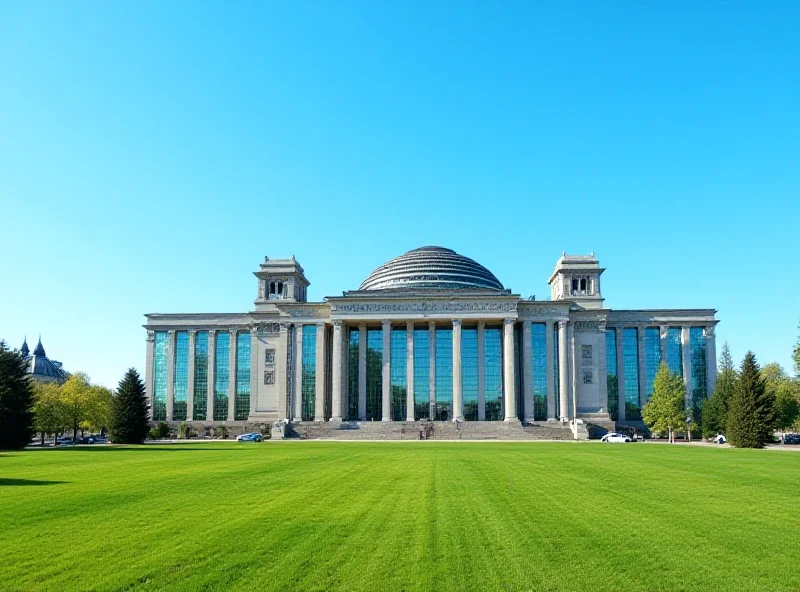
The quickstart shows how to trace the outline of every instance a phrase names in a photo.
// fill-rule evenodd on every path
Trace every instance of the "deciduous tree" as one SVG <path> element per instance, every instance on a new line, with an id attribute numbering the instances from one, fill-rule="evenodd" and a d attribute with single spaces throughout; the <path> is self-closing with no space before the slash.
<path id="1" fill-rule="evenodd" d="M 662 363 L 656 375 L 653 387 L 653 392 L 649 400 L 642 410 L 642 416 L 644 421 L 652 431 L 665 433 L 669 434 L 669 439 L 673 442 L 673 435 L 676 430 L 686 429 L 686 421 L 688 416 L 685 400 L 685 386 L 682 378 L 670 372 L 666 364 Z"/>
<path id="2" fill-rule="evenodd" d="M 54 382 L 49 383 L 34 383 L 34 426 L 36 431 L 40 432 L 42 445 L 46 436 L 48 434 L 58 435 L 68 428 L 67 419 L 64 405 L 61 399 L 60 386 Z"/>

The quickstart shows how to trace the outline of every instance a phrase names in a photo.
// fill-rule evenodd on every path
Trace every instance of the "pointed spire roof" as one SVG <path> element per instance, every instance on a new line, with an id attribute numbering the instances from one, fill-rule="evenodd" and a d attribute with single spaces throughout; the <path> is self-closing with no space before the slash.
<path id="1" fill-rule="evenodd" d="M 30 352 L 26 337 L 25 337 L 24 341 L 21 348 L 20 349 L 21 354 L 26 357 L 29 356 Z"/>
<path id="2" fill-rule="evenodd" d="M 39 336 L 39 340 L 37 345 L 35 349 L 34 350 L 34 355 L 43 357 L 47 357 L 45 351 L 41 342 L 41 336 Z"/>

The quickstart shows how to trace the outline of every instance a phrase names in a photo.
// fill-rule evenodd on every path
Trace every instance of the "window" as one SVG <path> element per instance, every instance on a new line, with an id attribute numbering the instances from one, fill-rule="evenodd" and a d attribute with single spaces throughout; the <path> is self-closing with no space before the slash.
<path id="1" fill-rule="evenodd" d="M 501 335 L 502 329 L 498 327 L 486 327 L 484 334 L 484 345 L 485 353 L 484 357 L 485 419 L 489 421 L 502 421 L 504 417 L 502 382 L 502 344 Z"/>
<path id="2" fill-rule="evenodd" d="M 185 421 L 187 416 L 188 375 L 189 355 L 189 336 L 187 331 L 178 331 L 175 335 L 176 342 L 173 363 L 173 420 L 178 421 Z"/>
<path id="3" fill-rule="evenodd" d="M 692 405 L 695 410 L 699 410 L 701 403 L 707 397 L 706 388 L 706 378 L 707 374 L 706 359 L 706 332 L 704 327 L 690 327 L 689 332 L 690 362 L 691 368 L 691 399 Z"/>
<path id="4" fill-rule="evenodd" d="M 618 420 L 618 399 L 619 393 L 618 388 L 617 365 L 616 336 L 616 330 L 608 327 L 605 334 L 606 348 L 606 358 L 608 405 L 608 411 L 611 419 L 615 421 Z"/>
<path id="5" fill-rule="evenodd" d="M 234 420 L 239 421 L 248 420 L 250 409 L 250 396 L 251 392 L 250 381 L 251 341 L 251 336 L 249 331 L 237 331 L 236 336 L 237 357 L 236 364 L 235 387 L 234 416 Z"/>
<path id="6" fill-rule="evenodd" d="M 164 331 L 156 331 L 154 337 L 153 389 L 153 395 L 152 418 L 155 421 L 166 421 L 167 399 L 167 357 L 169 334 Z"/>
<path id="7" fill-rule="evenodd" d="M 541 421 L 547 419 L 547 379 L 546 372 L 547 368 L 546 351 L 546 324 L 542 323 L 534 323 L 531 325 L 532 353 L 532 372 L 533 392 L 534 420 Z"/>
<path id="8" fill-rule="evenodd" d="M 436 328 L 435 359 L 435 398 L 436 406 L 434 419 L 443 421 L 452 419 L 452 391 L 453 383 L 452 348 L 453 344 L 452 335 L 452 329 Z"/>
<path id="9" fill-rule="evenodd" d="M 427 418 L 430 416 L 430 337 L 428 328 L 414 330 L 414 388 L 415 408 L 414 412 L 415 420 Z"/>
<path id="10" fill-rule="evenodd" d="M 194 353 L 195 361 L 194 392 L 193 417 L 194 421 L 205 421 L 207 417 L 208 366 L 208 331 L 198 331 L 195 336 L 195 349 Z"/>
<path id="11" fill-rule="evenodd" d="M 653 390 L 654 380 L 661 362 L 660 328 L 656 327 L 647 327 L 644 334 L 645 340 L 645 401 L 649 400 Z"/>
<path id="12" fill-rule="evenodd" d="M 638 345 L 638 330 L 635 328 L 625 328 L 623 331 L 623 364 L 624 370 L 625 408 L 625 419 L 633 421 L 641 420 L 639 396 Z"/>
<path id="13" fill-rule="evenodd" d="M 461 374 L 460 378 L 462 387 L 462 394 L 463 416 L 465 420 L 474 421 L 478 421 L 478 354 L 477 329 L 470 328 L 468 329 L 462 329 L 461 346 Z"/>
<path id="14" fill-rule="evenodd" d="M 407 337 L 405 328 L 396 328 L 391 330 L 390 345 L 390 386 L 391 417 L 393 421 L 406 421 L 407 399 Z"/>
<path id="15" fill-rule="evenodd" d="M 313 325 L 304 325 L 302 336 L 302 353 L 301 412 L 302 421 L 313 421 L 315 413 L 316 377 L 316 327 Z"/>
<path id="16" fill-rule="evenodd" d="M 359 407 L 358 403 L 359 391 L 359 332 L 357 327 L 349 327 L 348 356 L 348 393 L 347 416 L 348 420 L 355 420 L 359 419 Z"/>
<path id="17" fill-rule="evenodd" d="M 380 421 L 382 417 L 382 329 L 369 329 L 367 332 L 367 364 L 366 405 L 366 419 Z"/>
<path id="18" fill-rule="evenodd" d="M 230 363 L 230 333 L 226 331 L 216 333 L 215 364 L 215 386 L 212 416 L 214 421 L 223 421 L 227 420 L 228 414 L 228 398 Z"/>
<path id="19" fill-rule="evenodd" d="M 681 334 L 683 330 L 679 327 L 670 327 L 667 329 L 666 362 L 668 367 L 671 372 L 679 376 L 683 376 L 682 349 Z"/>

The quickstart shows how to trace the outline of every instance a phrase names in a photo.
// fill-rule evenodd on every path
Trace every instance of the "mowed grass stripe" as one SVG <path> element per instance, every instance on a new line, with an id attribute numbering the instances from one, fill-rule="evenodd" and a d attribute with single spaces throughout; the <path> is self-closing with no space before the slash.
<path id="1" fill-rule="evenodd" d="M 800 522 L 795 508 L 800 477 L 800 455 L 765 451 L 742 451 L 677 446 L 520 443 L 365 443 L 271 442 L 260 445 L 210 444 L 26 452 L 0 454 L 0 478 L 65 482 L 51 485 L 0 486 L 0 545 L 4 550 L 0 573 L 4 587 L 21 590 L 232 589 L 365 590 L 582 590 L 597 587 L 661 590 L 791 590 L 800 588 L 797 533 Z"/>

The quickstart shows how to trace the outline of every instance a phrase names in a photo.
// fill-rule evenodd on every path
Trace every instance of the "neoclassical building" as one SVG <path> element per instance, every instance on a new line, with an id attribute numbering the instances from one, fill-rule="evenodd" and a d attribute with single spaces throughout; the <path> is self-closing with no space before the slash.
<path id="1" fill-rule="evenodd" d="M 265 259 L 256 273 L 257 297 L 251 312 L 216 314 L 147 314 L 146 384 L 153 421 L 182 422 L 268 423 L 280 419 L 295 422 L 414 422 L 426 420 L 565 425 L 576 418 L 588 422 L 639 423 L 641 407 L 650 397 L 656 372 L 662 360 L 686 382 L 687 406 L 696 406 L 713 391 L 716 382 L 715 309 L 665 309 L 615 310 L 605 307 L 601 287 L 602 269 L 594 255 L 561 255 L 549 279 L 551 300 L 521 299 L 479 263 L 444 247 L 419 247 L 373 270 L 357 290 L 307 303 L 308 278 L 296 259 Z"/>

